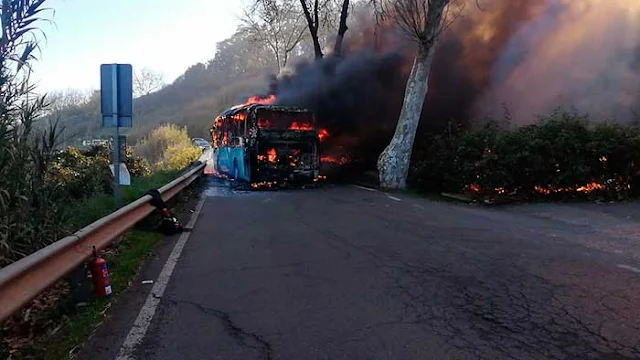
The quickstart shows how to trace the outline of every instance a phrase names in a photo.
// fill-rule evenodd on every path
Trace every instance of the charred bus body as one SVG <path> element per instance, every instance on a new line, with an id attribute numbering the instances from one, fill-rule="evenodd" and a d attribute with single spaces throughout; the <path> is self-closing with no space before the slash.
<path id="1" fill-rule="evenodd" d="M 211 130 L 213 145 L 213 162 L 217 172 L 231 177 L 237 180 L 254 184 L 288 181 L 313 181 L 318 177 L 320 165 L 318 132 L 312 113 L 305 109 L 272 105 L 253 104 L 235 107 L 225 111 L 217 117 Z"/>

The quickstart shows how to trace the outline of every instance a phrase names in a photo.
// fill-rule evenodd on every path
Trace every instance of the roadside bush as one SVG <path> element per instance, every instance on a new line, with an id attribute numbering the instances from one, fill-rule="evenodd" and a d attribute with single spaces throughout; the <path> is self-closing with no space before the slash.
<path id="1" fill-rule="evenodd" d="M 198 158 L 202 153 L 201 149 L 193 145 L 185 127 L 181 128 L 173 124 L 166 124 L 158 127 L 151 131 L 148 137 L 141 139 L 136 146 L 136 153 L 149 161 L 156 170 L 177 170 L 182 169 L 190 163 Z"/>
<path id="2" fill-rule="evenodd" d="M 59 189 L 70 199 L 78 200 L 100 194 L 111 192 L 113 177 L 109 168 L 111 152 L 110 148 L 106 146 L 96 146 L 83 151 L 73 147 L 69 147 L 57 153 L 52 162 L 47 172 L 47 184 Z M 151 175 L 151 170 L 146 160 L 134 156 L 131 150 L 127 149 L 124 161 L 132 177 L 141 177 Z"/>
<path id="3" fill-rule="evenodd" d="M 178 170 L 183 169 L 199 157 L 202 153 L 200 148 L 192 146 L 171 146 L 166 149 L 162 160 L 156 163 L 156 168 L 163 171 Z"/>
<path id="4" fill-rule="evenodd" d="M 110 185 L 108 169 L 109 159 L 97 156 L 88 156 L 84 154 L 77 148 L 69 147 L 57 154 L 48 171 L 47 176 L 48 183 L 60 189 L 72 199 L 80 199 L 107 191 Z"/>
<path id="5" fill-rule="evenodd" d="M 132 177 L 142 177 L 152 175 L 151 167 L 148 161 L 144 158 L 137 156 L 131 148 L 127 147 L 126 149 L 124 162 Z M 112 155 L 112 151 L 110 146 L 94 146 L 82 152 L 86 157 L 94 157 L 98 159 L 108 166 Z M 106 166 L 104 170 L 107 170 Z"/>
<path id="6" fill-rule="evenodd" d="M 410 185 L 421 191 L 469 192 L 481 197 L 511 196 L 520 199 L 545 198 L 563 199 L 572 198 L 596 198 L 619 199 L 640 195 L 640 124 L 590 123 L 586 117 L 559 111 L 541 119 L 537 124 L 510 129 L 490 121 L 479 129 L 460 134 L 431 135 L 414 154 Z"/>

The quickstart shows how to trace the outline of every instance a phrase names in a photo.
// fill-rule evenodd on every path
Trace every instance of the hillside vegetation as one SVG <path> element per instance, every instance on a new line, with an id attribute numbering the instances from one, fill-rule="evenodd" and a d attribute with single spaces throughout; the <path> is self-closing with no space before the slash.
<path id="1" fill-rule="evenodd" d="M 435 91 L 431 101 L 426 101 L 420 126 L 412 152 L 409 185 L 422 191 L 468 192 L 479 197 L 506 197 L 515 199 L 566 198 L 597 198 L 620 199 L 640 194 L 635 158 L 640 141 L 638 124 L 615 125 L 594 117 L 588 120 L 584 114 L 558 112 L 542 116 L 539 123 L 528 126 L 497 126 L 494 120 L 482 128 L 469 117 L 449 119 L 436 109 L 451 107 L 462 95 L 457 87 L 453 93 Z M 247 96 L 265 92 L 273 84 L 271 75 L 286 73 L 299 61 L 315 62 L 317 71 L 308 71 L 295 81 L 308 87 L 314 83 L 311 94 L 319 93 L 336 84 L 326 84 L 339 76 L 315 79 L 319 72 L 334 73 L 341 58 L 322 63 L 322 52 L 332 45 L 338 27 L 337 20 L 340 10 L 328 2 L 317 31 L 320 45 L 320 55 L 299 12 L 284 9 L 297 9 L 299 1 L 280 0 L 273 2 L 256 1 L 264 7 L 252 8 L 235 33 L 228 39 L 217 44 L 214 57 L 207 62 L 193 65 L 180 77 L 162 89 L 136 99 L 134 128 L 128 132 L 130 145 L 138 142 L 139 151 L 157 168 L 162 168 L 157 150 L 151 150 L 163 141 L 161 132 L 150 132 L 160 124 L 172 124 L 185 128 L 189 137 L 209 137 L 208 130 L 212 120 L 220 111 L 244 100 Z M 340 96 L 325 98 L 320 109 L 337 119 L 342 106 L 351 109 L 350 121 L 358 115 L 364 120 L 349 125 L 355 128 L 350 137 L 370 138 L 366 148 L 346 149 L 348 156 L 365 158 L 373 164 L 393 133 L 401 103 L 394 109 L 381 113 L 361 115 L 374 105 L 366 102 L 350 103 L 359 87 L 367 86 L 369 78 L 358 79 L 336 93 Z M 98 91 L 87 98 L 53 113 L 66 128 L 63 138 L 78 142 L 83 138 L 108 137 L 110 133 L 100 130 L 99 97 Z M 349 29 L 345 38 L 345 48 L 371 45 L 372 15 L 364 1 L 355 1 L 350 4 Z M 404 77 L 409 69 L 384 68 L 384 77 Z M 399 88 L 384 87 L 385 93 L 391 99 L 402 100 Z M 361 63 L 355 62 L 341 69 L 342 79 L 348 77 Z M 286 34 L 300 34 L 299 41 L 285 36 L 274 23 L 292 30 Z M 381 38 L 382 43 L 397 39 L 388 28 Z M 523 124 L 519 119 L 512 119 L 514 124 Z M 285 42 L 291 47 L 274 46 Z M 175 131 L 170 125 L 162 131 Z M 344 135 L 345 143 L 352 139 Z M 384 130 L 372 132 L 377 127 Z"/>
<path id="2" fill-rule="evenodd" d="M 212 57 L 209 61 L 192 65 L 173 82 L 152 93 L 134 99 L 134 127 L 124 131 L 132 144 L 159 125 L 169 123 L 185 126 L 190 137 L 210 138 L 208 130 L 214 118 L 223 110 L 244 100 L 249 96 L 266 92 L 271 76 L 280 72 L 286 73 L 300 61 L 314 59 L 314 45 L 305 23 L 301 19 L 302 13 L 290 10 L 284 13 L 280 10 L 290 7 L 297 9 L 299 1 L 282 0 L 273 3 L 277 9 L 259 9 L 241 23 L 231 37 L 218 43 L 211 49 Z M 51 114 L 50 118 L 59 118 L 61 127 L 65 128 L 62 135 L 68 144 L 77 145 L 84 139 L 95 138 L 109 138 L 111 131 L 101 129 L 99 109 L 100 97 L 98 89 L 86 96 L 74 96 L 73 101 L 62 101 L 66 105 Z M 318 28 L 318 37 L 323 44 L 331 45 L 337 30 L 337 22 L 339 13 L 338 2 L 325 1 L 324 18 Z M 272 45 L 275 40 L 286 35 L 276 31 L 275 25 L 267 25 L 263 18 L 268 17 L 270 12 L 278 12 L 274 22 L 283 26 L 295 26 L 295 33 L 301 36 L 290 41 L 290 48 L 284 49 L 279 46 L 275 52 Z M 352 12 L 361 11 L 366 3 L 361 1 L 352 3 Z M 355 32 L 362 19 L 354 17 L 349 25 L 355 28 L 349 31 Z M 139 67 L 134 63 L 134 71 Z"/>
<path id="3" fill-rule="evenodd" d="M 62 99 L 37 95 L 34 87 L 29 85 L 30 63 L 36 60 L 32 53 L 37 46 L 31 35 L 44 13 L 43 0 L 17 1 L 11 8 L 1 7 L 3 40 L 0 47 L 0 267 L 7 265 L 71 233 L 116 209 L 116 205 L 111 195 L 113 178 L 109 169 L 111 151 L 107 145 L 80 150 L 64 144 L 68 138 L 62 130 L 61 122 L 71 126 L 84 126 L 82 118 L 98 112 L 96 94 L 88 99 L 66 97 Z M 184 131 L 169 131 L 167 136 L 172 142 L 159 150 L 158 164 L 154 163 L 154 174 L 147 160 L 133 154 L 129 148 L 123 160 L 132 176 L 132 186 L 122 188 L 124 202 L 133 200 L 149 189 L 157 187 L 175 176 L 176 172 L 198 158 L 199 152 L 192 144 Z M 61 102 L 61 100 L 80 100 L 80 106 Z"/>

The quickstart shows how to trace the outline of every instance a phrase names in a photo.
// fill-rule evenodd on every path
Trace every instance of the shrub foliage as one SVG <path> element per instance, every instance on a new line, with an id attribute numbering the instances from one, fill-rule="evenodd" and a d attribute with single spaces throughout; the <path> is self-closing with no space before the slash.
<path id="1" fill-rule="evenodd" d="M 156 170 L 179 170 L 184 168 L 192 162 L 198 159 L 202 152 L 199 148 L 193 145 L 189 136 L 186 128 L 182 128 L 172 124 L 167 124 L 156 127 L 146 138 L 141 139 L 136 146 L 136 153 L 148 160 Z"/>
<path id="2" fill-rule="evenodd" d="M 492 122 L 472 131 L 462 132 L 453 131 L 428 137 L 416 149 L 410 181 L 418 190 L 429 191 L 468 192 L 481 197 L 508 197 L 520 199 L 548 198 L 557 199 L 580 198 L 597 198 L 617 200 L 640 195 L 640 124 L 590 123 L 587 118 L 558 110 L 533 125 L 512 128 Z"/>
<path id="3" fill-rule="evenodd" d="M 95 147 L 84 151 L 71 147 L 61 150 L 54 150 L 50 145 L 54 139 L 40 139 L 36 141 L 26 141 L 20 146 L 13 147 L 10 153 L 2 152 L 7 156 L 0 160 L 2 167 L 0 171 L 0 185 L 3 189 L 2 194 L 0 221 L 2 241 L 0 248 L 0 267 L 18 259 L 77 229 L 73 228 L 74 207 L 68 205 L 95 196 L 111 192 L 113 178 L 108 167 L 110 160 L 110 151 L 108 147 Z M 133 178 L 152 174 L 145 160 L 133 156 L 132 151 L 127 151 L 125 162 Z M 55 134 L 55 127 L 51 133 Z"/>

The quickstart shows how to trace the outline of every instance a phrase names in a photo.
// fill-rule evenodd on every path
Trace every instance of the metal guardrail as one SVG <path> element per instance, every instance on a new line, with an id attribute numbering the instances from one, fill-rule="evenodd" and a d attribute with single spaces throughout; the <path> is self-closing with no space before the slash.
<path id="1" fill-rule="evenodd" d="M 103 249 L 138 222 L 148 216 L 155 208 L 150 204 L 151 196 L 146 195 L 70 235 L 40 250 L 5 267 L 0 270 L 0 323 L 2 322 L 76 267 L 80 265 L 90 257 L 94 246 L 98 249 Z M 188 170 L 180 177 L 158 189 L 165 201 L 171 198 L 194 181 L 201 173 L 206 164 L 201 163 Z"/>

